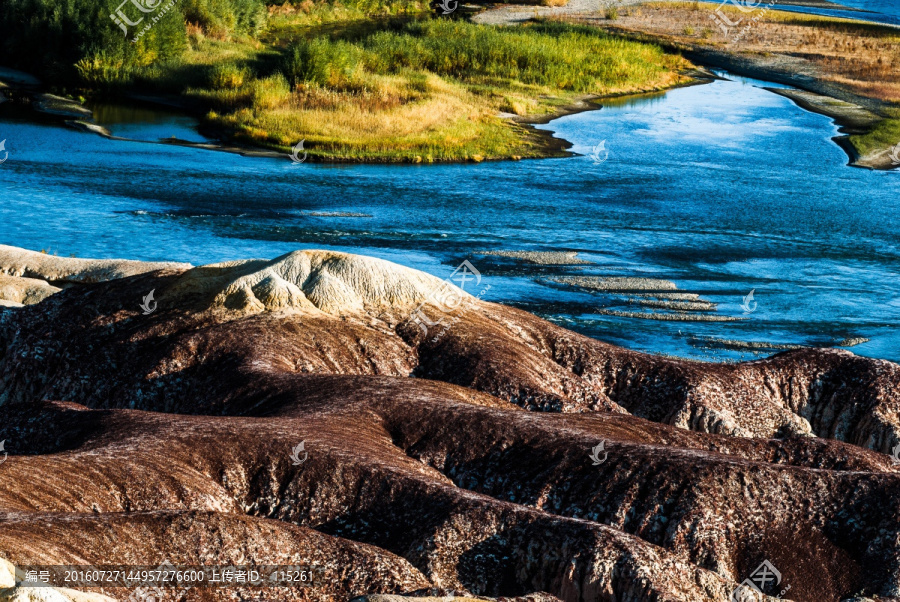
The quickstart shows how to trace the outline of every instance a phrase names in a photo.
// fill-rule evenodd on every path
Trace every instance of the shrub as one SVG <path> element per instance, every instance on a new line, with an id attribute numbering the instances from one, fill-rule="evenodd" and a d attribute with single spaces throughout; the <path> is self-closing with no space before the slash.
<path id="1" fill-rule="evenodd" d="M 206 32 L 216 37 L 222 38 L 231 35 L 256 35 L 264 24 L 266 17 L 266 9 L 262 0 L 182 0 L 182 11 L 186 20 L 197 24 Z"/>
<path id="2" fill-rule="evenodd" d="M 256 111 L 261 111 L 274 109 L 284 105 L 290 97 L 290 88 L 288 83 L 284 76 L 279 73 L 263 79 L 255 80 L 251 83 L 251 88 L 253 107 Z"/>
<path id="3" fill-rule="evenodd" d="M 0 53 L 8 66 L 22 69 L 39 75 L 58 84 L 81 83 L 92 85 L 114 85 L 127 81 L 133 68 L 180 57 L 188 47 L 184 15 L 190 15 L 190 21 L 200 24 L 214 24 L 233 34 L 254 33 L 262 26 L 266 14 L 263 0 L 182 0 L 161 16 L 135 43 L 131 42 L 142 28 L 151 23 L 152 14 L 147 14 L 138 26 L 128 28 L 127 35 L 110 17 L 119 7 L 122 0 L 1 0 L 0 5 Z M 122 8 L 133 19 L 138 20 L 137 10 L 129 3 Z M 160 0 L 159 7 L 168 3 Z"/>
<path id="4" fill-rule="evenodd" d="M 112 59 L 102 52 L 98 52 L 90 57 L 83 58 L 74 65 L 82 81 L 94 87 L 103 87 L 115 85 L 127 82 L 130 77 L 130 70 L 126 69 L 122 59 Z"/>
<path id="5" fill-rule="evenodd" d="M 287 50 L 283 66 L 283 71 L 288 81 L 293 85 L 303 82 L 308 82 L 324 86 L 341 86 L 350 83 L 361 66 L 364 51 L 357 46 L 345 41 L 333 41 L 321 37 L 310 40 L 304 40 L 291 44 Z"/>
<path id="6" fill-rule="evenodd" d="M 209 84 L 212 88 L 219 89 L 237 89 L 242 87 L 246 79 L 249 79 L 250 75 L 249 71 L 245 68 L 240 68 L 232 64 L 225 63 L 214 66 L 209 78 Z"/>

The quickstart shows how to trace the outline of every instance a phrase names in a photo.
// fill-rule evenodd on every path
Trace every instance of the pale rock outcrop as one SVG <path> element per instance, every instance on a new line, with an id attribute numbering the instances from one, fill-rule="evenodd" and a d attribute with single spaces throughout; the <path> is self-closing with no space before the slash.
<path id="1" fill-rule="evenodd" d="M 66 258 L 0 245 L 0 300 L 26 305 L 37 302 L 61 289 L 46 283 L 67 286 L 118 279 L 158 270 L 180 270 L 184 271 L 173 285 L 156 293 L 156 299 L 166 298 L 165 306 L 188 310 L 222 310 L 242 315 L 288 310 L 304 313 L 339 315 L 390 312 L 408 313 L 425 301 L 469 299 L 469 295 L 457 287 L 429 274 L 376 258 L 323 250 L 305 250 L 292 252 L 272 260 L 240 260 L 194 267 L 184 263 Z"/>
<path id="2" fill-rule="evenodd" d="M 105 281 L 163 269 L 185 269 L 191 267 L 190 264 L 170 262 L 148 262 L 129 260 L 104 260 L 61 257 L 0 244 L 0 274 L 11 276 L 38 279 L 52 284 L 67 285 L 78 283 L 88 283 Z"/>
<path id="3" fill-rule="evenodd" d="M 22 278 L 0 274 L 0 301 L 5 301 L 13 303 L 17 305 L 28 305 L 40 302 L 47 297 L 62 290 L 49 284 L 44 280 L 29 278 Z"/>
<path id="4" fill-rule="evenodd" d="M 467 293 L 441 279 L 419 271 L 376 258 L 322 250 L 302 250 L 287 254 L 270 261 L 258 260 L 234 261 L 197 267 L 183 273 L 171 287 L 160 292 L 160 298 L 166 296 L 167 304 L 196 309 L 230 310 L 245 315 L 267 311 L 290 310 L 306 313 L 324 313 L 332 315 L 412 311 L 419 304 L 440 294 L 470 298 Z"/>

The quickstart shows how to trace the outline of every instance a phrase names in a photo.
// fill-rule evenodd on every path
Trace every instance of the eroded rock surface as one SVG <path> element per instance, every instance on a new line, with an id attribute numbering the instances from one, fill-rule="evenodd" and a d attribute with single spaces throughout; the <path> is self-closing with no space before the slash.
<path id="1" fill-rule="evenodd" d="M 527 313 L 459 294 L 450 309 L 443 281 L 384 261 L 325 251 L 301 251 L 280 258 L 197 267 L 139 265 L 37 257 L 4 248 L 0 272 L 67 287 L 33 304 L 0 311 L 0 437 L 10 455 L 0 467 L 0 556 L 14 563 L 196 564 L 315 564 L 324 578 L 309 589 L 195 588 L 183 595 L 189 600 L 348 600 L 355 596 L 440 591 L 483 597 L 520 597 L 539 592 L 564 601 L 724 601 L 766 559 L 780 570 L 786 598 L 805 602 L 900 594 L 900 477 L 888 452 L 898 443 L 898 365 L 834 350 L 795 350 L 751 363 L 724 365 L 674 360 L 625 350 L 562 329 Z M 290 455 L 302 440 L 308 458 L 298 465 Z M 158 304 L 149 314 L 140 305 L 151 289 Z"/>

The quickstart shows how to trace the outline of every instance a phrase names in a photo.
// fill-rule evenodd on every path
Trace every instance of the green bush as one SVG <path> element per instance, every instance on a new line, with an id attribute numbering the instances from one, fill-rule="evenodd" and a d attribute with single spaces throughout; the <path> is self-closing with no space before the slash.
<path id="1" fill-rule="evenodd" d="M 252 96 L 252 105 L 255 111 L 260 111 L 270 110 L 282 105 L 290 96 L 290 88 L 285 78 L 279 73 L 266 78 L 255 80 L 250 85 Z"/>
<path id="2" fill-rule="evenodd" d="M 350 82 L 362 64 L 365 52 L 361 47 L 345 41 L 332 41 L 325 38 L 314 38 L 293 43 L 287 49 L 283 70 L 286 77 L 293 86 L 304 81 L 324 86 L 340 86 Z"/>
<path id="3" fill-rule="evenodd" d="M 266 17 L 266 8 L 261 0 L 182 0 L 182 10 L 186 21 L 200 25 L 203 29 L 220 37 L 236 34 L 241 35 L 256 35 L 265 23 Z"/>
<path id="4" fill-rule="evenodd" d="M 56 84 L 84 83 L 94 86 L 113 85 L 127 81 L 134 68 L 171 60 L 181 56 L 187 47 L 184 15 L 189 14 L 201 23 L 213 23 L 225 35 L 255 33 L 263 23 L 266 15 L 263 0 L 178 0 L 166 13 L 163 9 L 170 0 L 143 0 L 145 6 L 159 5 L 159 12 L 142 13 L 129 1 L 122 10 L 133 22 L 143 17 L 139 25 L 127 27 L 127 36 L 111 17 L 123 0 L 1 0 L 0 5 L 0 54 L 5 65 L 34 73 Z M 147 24 L 151 26 L 134 40 Z"/>
<path id="5" fill-rule="evenodd" d="M 242 87 L 244 82 L 250 79 L 251 75 L 248 69 L 226 63 L 216 65 L 212 68 L 209 80 L 209 87 L 216 89 L 237 89 Z"/>
<path id="6" fill-rule="evenodd" d="M 328 86 L 350 79 L 359 68 L 374 73 L 395 73 L 422 70 L 468 82 L 512 81 L 549 86 L 569 91 L 603 93 L 651 79 L 664 72 L 664 54 L 660 48 L 616 38 L 591 28 L 552 23 L 533 24 L 514 29 L 478 25 L 462 21 L 438 19 L 410 22 L 395 30 L 383 30 L 353 38 L 353 42 L 322 37 L 296 43 L 289 47 L 284 62 L 284 73 L 292 84 L 306 81 Z"/>

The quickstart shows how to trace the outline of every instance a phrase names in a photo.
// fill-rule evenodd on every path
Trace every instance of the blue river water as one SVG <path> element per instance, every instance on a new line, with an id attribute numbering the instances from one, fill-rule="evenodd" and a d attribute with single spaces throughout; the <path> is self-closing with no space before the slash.
<path id="1" fill-rule="evenodd" d="M 252 157 L 153 142 L 170 136 L 202 140 L 190 118 L 157 111 L 98 108 L 96 117 L 116 134 L 147 141 L 117 141 L 25 117 L 0 106 L 0 140 L 5 139 L 9 157 L 0 167 L 0 243 L 80 257 L 186 261 L 196 264 L 250 257 L 270 258 L 298 248 L 326 248 L 369 254 L 447 277 L 462 259 L 469 259 L 492 286 L 486 299 L 519 306 L 574 330 L 635 349 L 699 359 L 730 360 L 755 356 L 723 340 L 772 344 L 835 345 L 852 336 L 870 340 L 851 349 L 863 355 L 900 361 L 900 173 L 848 168 L 845 153 L 830 139 L 838 133 L 832 122 L 760 87 L 763 83 L 729 76 L 728 80 L 677 89 L 661 95 L 611 103 L 598 110 L 562 117 L 543 127 L 574 144 L 571 158 L 444 165 L 325 165 Z M 679 290 L 715 304 L 714 311 L 679 313 L 640 304 L 664 301 L 621 291 L 599 291 L 554 281 L 566 276 L 651 278 L 673 283 Z M 493 251 L 574 251 L 590 265 L 548 266 L 481 253 Z M 696 321 L 706 316 L 739 318 L 735 322 Z M 676 320 L 650 319 L 654 310 Z M 752 289 L 755 302 L 743 304 Z"/>
<path id="2" fill-rule="evenodd" d="M 724 0 L 725 4 L 742 4 L 748 7 L 769 7 L 783 11 L 798 12 L 858 20 L 862 20 L 891 25 L 900 26 L 900 1 L 896 0 L 834 0 L 834 3 L 851 10 L 836 8 L 813 8 L 802 6 L 783 4 L 776 0 Z M 722 4 L 723 0 L 703 0 L 718 5 Z"/>

